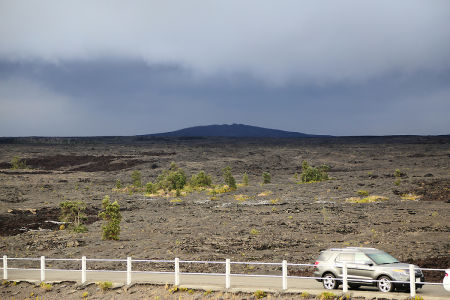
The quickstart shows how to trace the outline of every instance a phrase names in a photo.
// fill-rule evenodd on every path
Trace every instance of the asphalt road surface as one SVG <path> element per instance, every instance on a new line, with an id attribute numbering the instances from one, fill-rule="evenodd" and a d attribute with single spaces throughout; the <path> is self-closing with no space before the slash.
<path id="1" fill-rule="evenodd" d="M 231 287 L 229 291 L 236 291 L 253 292 L 258 289 L 273 292 L 280 292 L 282 289 L 282 278 L 256 277 L 246 277 L 231 275 Z M 184 287 L 208 290 L 225 290 L 225 275 L 202 275 L 182 274 L 180 277 L 180 286 Z M 299 293 L 305 291 L 311 294 L 319 294 L 325 291 L 320 283 L 313 279 L 288 278 L 288 289 L 284 292 L 295 293 Z M 132 283 L 174 284 L 174 273 L 161 273 L 157 274 L 141 273 L 133 271 L 132 276 Z M 109 281 L 119 285 L 126 283 L 126 272 L 108 271 L 87 271 L 86 280 L 90 282 Z M 81 282 L 81 271 L 67 271 L 45 270 L 45 282 L 72 281 Z M 450 299 L 450 292 L 445 291 L 442 285 L 427 285 L 417 291 L 417 295 L 421 296 L 425 299 Z M 8 280 L 40 281 L 40 270 L 20 270 L 8 269 Z M 371 287 L 362 287 L 357 290 L 348 290 L 355 296 L 362 296 L 370 299 L 376 297 L 388 296 Z M 408 297 L 410 293 L 390 293 L 389 298 L 393 297 L 403 299 Z M 336 295 L 343 290 L 335 290 Z"/>

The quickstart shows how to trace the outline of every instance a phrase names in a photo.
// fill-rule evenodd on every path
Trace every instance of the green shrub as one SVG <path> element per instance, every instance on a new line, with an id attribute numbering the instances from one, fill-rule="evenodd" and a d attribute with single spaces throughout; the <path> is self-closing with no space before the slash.
<path id="1" fill-rule="evenodd" d="M 317 182 L 327 180 L 329 179 L 327 172 L 329 171 L 329 166 L 325 165 L 323 165 L 319 167 L 315 167 L 309 166 L 307 162 L 303 160 L 302 165 L 301 181 L 305 183 L 312 182 Z"/>
<path id="2" fill-rule="evenodd" d="M 400 169 L 396 169 L 394 172 L 394 177 L 402 177 L 406 176 L 406 173 L 401 171 Z"/>
<path id="3" fill-rule="evenodd" d="M 136 170 L 131 174 L 131 177 L 133 186 L 137 187 L 141 187 L 142 186 L 142 182 L 141 180 L 142 176 L 140 171 Z"/>
<path id="4" fill-rule="evenodd" d="M 234 177 L 233 176 L 231 172 L 231 167 L 228 166 L 223 169 L 223 177 L 226 185 L 228 185 L 230 189 L 234 189 L 233 190 L 237 188 L 236 182 Z"/>
<path id="5" fill-rule="evenodd" d="M 86 226 L 83 223 L 84 220 L 86 220 L 86 214 L 83 212 L 86 210 L 86 206 L 85 202 L 81 201 L 65 201 L 60 203 L 61 212 L 60 219 L 63 222 L 67 222 L 72 230 L 76 232 L 86 232 L 87 230 Z"/>
<path id="6" fill-rule="evenodd" d="M 337 296 L 334 293 L 330 292 L 323 292 L 317 297 L 321 300 L 330 300 L 335 298 Z"/>
<path id="7" fill-rule="evenodd" d="M 189 183 L 192 187 L 207 187 L 211 186 L 212 182 L 211 177 L 204 172 L 205 171 L 201 171 L 196 175 L 192 175 L 192 176 Z"/>
<path id="8" fill-rule="evenodd" d="M 264 298 L 267 296 L 267 293 L 261 290 L 256 290 L 254 293 L 255 298 L 259 299 Z"/>
<path id="9" fill-rule="evenodd" d="M 146 193 L 151 194 L 153 194 L 157 192 L 157 188 L 156 187 L 152 182 L 148 182 L 146 185 Z"/>
<path id="10" fill-rule="evenodd" d="M 365 190 L 360 190 L 356 193 L 360 196 L 369 196 L 369 192 Z"/>
<path id="11" fill-rule="evenodd" d="M 99 217 L 106 221 L 102 226 L 102 233 L 103 231 L 102 238 L 105 240 L 118 240 L 120 232 L 120 224 L 122 217 L 120 211 L 120 207 L 116 200 L 112 203 L 110 202 L 110 198 L 108 195 L 103 198 L 102 205 L 103 211 L 99 212 Z"/>
<path id="12" fill-rule="evenodd" d="M 244 173 L 243 176 L 243 183 L 242 181 L 243 186 L 248 186 L 249 182 L 249 179 L 247 173 Z"/>
<path id="13" fill-rule="evenodd" d="M 11 169 L 27 169 L 26 161 L 25 160 L 20 158 L 16 156 L 15 155 L 11 161 Z"/>
<path id="14" fill-rule="evenodd" d="M 176 189 L 182 190 L 187 183 L 187 179 L 184 171 L 180 168 L 174 163 L 171 163 L 169 170 L 164 170 L 161 175 L 158 176 L 156 184 L 158 189 L 162 189 L 170 191 L 173 190 L 178 190 Z"/>
<path id="15" fill-rule="evenodd" d="M 117 179 L 115 185 L 115 186 L 117 189 L 121 189 L 122 188 L 122 184 L 120 180 L 121 179 Z"/>
<path id="16" fill-rule="evenodd" d="M 107 290 L 112 288 L 112 282 L 108 281 L 103 281 L 105 282 L 98 282 L 96 283 L 101 290 L 103 291 L 107 291 Z"/>
<path id="17" fill-rule="evenodd" d="M 271 177 L 270 173 L 266 172 L 263 172 L 262 176 L 263 182 L 263 184 L 267 184 L 271 182 Z"/>

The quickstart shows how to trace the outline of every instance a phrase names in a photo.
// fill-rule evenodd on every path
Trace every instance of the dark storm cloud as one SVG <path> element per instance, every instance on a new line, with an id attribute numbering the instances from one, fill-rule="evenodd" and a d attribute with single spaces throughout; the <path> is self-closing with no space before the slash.
<path id="1" fill-rule="evenodd" d="M 448 120 L 450 92 L 450 1 L 276 1 L 180 1 L 44 1 L 2 1 L 0 5 L 0 135 L 63 135 L 136 134 L 171 130 L 193 125 L 236 122 L 313 133 L 345 135 L 358 134 L 447 134 L 450 124 Z"/>

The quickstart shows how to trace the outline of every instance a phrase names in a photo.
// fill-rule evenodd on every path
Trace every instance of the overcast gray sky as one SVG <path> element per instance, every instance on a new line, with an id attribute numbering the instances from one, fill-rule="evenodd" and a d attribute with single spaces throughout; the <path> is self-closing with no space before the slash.
<path id="1" fill-rule="evenodd" d="M 232 1 L 94 1 L 0 0 L 0 136 L 18 136 L 41 135 L 47 136 L 128 135 L 162 132 L 198 125 L 238 123 L 316 134 L 349 135 L 432 134 L 450 134 L 450 0 L 418 1 L 413 0 L 335 1 L 266 1 L 262 0 Z"/>

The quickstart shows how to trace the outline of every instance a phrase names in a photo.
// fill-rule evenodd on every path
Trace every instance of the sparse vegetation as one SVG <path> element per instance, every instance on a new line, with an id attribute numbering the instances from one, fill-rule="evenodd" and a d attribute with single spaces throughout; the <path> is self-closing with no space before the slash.
<path id="1" fill-rule="evenodd" d="M 369 192 L 366 190 L 360 190 L 356 193 L 360 196 L 365 196 L 363 197 L 368 196 L 369 196 Z"/>
<path id="2" fill-rule="evenodd" d="M 156 187 L 152 182 L 148 182 L 146 185 L 146 193 L 151 194 L 155 194 L 157 191 Z"/>
<path id="3" fill-rule="evenodd" d="M 304 183 L 318 182 L 326 180 L 330 179 L 329 178 L 327 172 L 330 170 L 329 166 L 325 165 L 323 165 L 319 167 L 313 167 L 308 165 L 307 161 L 303 161 L 302 164 L 301 182 Z"/>
<path id="4" fill-rule="evenodd" d="M 118 240 L 120 233 L 120 223 L 122 218 L 119 205 L 116 200 L 112 203 L 110 202 L 110 198 L 108 195 L 103 198 L 102 205 L 103 211 L 99 212 L 99 217 L 103 219 L 106 222 L 102 226 L 102 238 L 105 240 Z"/>
<path id="5" fill-rule="evenodd" d="M 357 197 L 351 197 L 346 199 L 346 202 L 353 203 L 370 203 L 383 201 L 387 201 L 389 199 L 386 197 L 377 195 L 374 195 L 363 198 Z"/>
<path id="6" fill-rule="evenodd" d="M 169 169 L 162 172 L 162 174 L 157 177 L 156 184 L 157 190 L 162 189 L 167 191 L 176 190 L 181 190 L 186 186 L 187 180 L 185 172 L 180 168 L 173 162 L 172 162 Z"/>
<path id="7" fill-rule="evenodd" d="M 116 189 L 121 189 L 123 187 L 121 182 L 120 179 L 117 179 L 115 185 Z"/>
<path id="8" fill-rule="evenodd" d="M 335 298 L 337 296 L 334 293 L 330 292 L 323 292 L 317 297 L 321 300 L 330 300 Z"/>
<path id="9" fill-rule="evenodd" d="M 28 168 L 25 160 L 20 158 L 21 157 L 16 156 L 15 155 L 11 161 L 11 169 L 26 169 Z"/>
<path id="10" fill-rule="evenodd" d="M 399 178 L 397 178 L 394 182 L 395 185 L 398 186 L 401 184 L 401 179 Z"/>
<path id="11" fill-rule="evenodd" d="M 87 227 L 82 223 L 86 218 L 86 214 L 83 212 L 86 210 L 86 206 L 85 202 L 81 201 L 65 201 L 60 203 L 61 212 L 60 219 L 63 223 L 64 222 L 68 223 L 70 228 L 74 231 L 79 233 L 87 231 Z"/>
<path id="12" fill-rule="evenodd" d="M 401 197 L 402 200 L 407 200 L 416 201 L 420 199 L 422 197 L 413 193 L 408 193 L 406 194 L 402 194 Z"/>
<path id="13" fill-rule="evenodd" d="M 88 297 L 89 296 L 89 292 L 85 291 L 85 293 L 84 291 L 81 297 L 84 299 Z"/>
<path id="14" fill-rule="evenodd" d="M 43 282 L 41 282 L 40 285 L 41 288 L 46 291 L 50 291 L 54 288 L 53 287 L 51 284 Z"/>
<path id="15" fill-rule="evenodd" d="M 401 177 L 405 177 L 406 175 L 406 173 L 401 171 L 400 169 L 396 169 L 394 172 L 394 177 L 398 177 L 397 178 Z"/>
<path id="16" fill-rule="evenodd" d="M 196 175 L 192 175 L 192 176 L 189 182 L 189 185 L 194 188 L 203 188 L 211 186 L 212 182 L 211 177 L 204 172 L 205 171 L 201 171 Z"/>
<path id="17" fill-rule="evenodd" d="M 262 176 L 263 182 L 261 183 L 266 184 L 267 184 L 271 182 L 271 177 L 270 173 L 266 172 L 263 172 Z"/>
<path id="18" fill-rule="evenodd" d="M 237 188 L 235 179 L 232 174 L 231 171 L 231 167 L 228 166 L 223 169 L 223 176 L 225 183 L 230 189 L 234 190 Z"/>
<path id="19" fill-rule="evenodd" d="M 112 288 L 113 285 L 112 282 L 108 281 L 104 281 L 102 282 L 98 282 L 96 283 L 99 288 L 103 291 L 105 292 L 106 291 Z"/>
<path id="20" fill-rule="evenodd" d="M 267 297 L 267 293 L 261 290 L 256 290 L 254 293 L 255 298 L 260 299 Z"/>
<path id="21" fill-rule="evenodd" d="M 250 197 L 247 195 L 241 194 L 236 195 L 234 196 L 235 200 L 242 202 L 243 202 L 249 199 Z"/>
<path id="22" fill-rule="evenodd" d="M 140 171 L 136 170 L 131 174 L 132 184 L 133 186 L 138 188 L 142 186 L 142 176 Z"/>
<path id="23" fill-rule="evenodd" d="M 259 233 L 259 231 L 257 229 L 253 228 L 250 230 L 250 234 L 253 235 L 258 235 Z"/>
<path id="24" fill-rule="evenodd" d="M 248 186 L 249 182 L 248 174 L 246 173 L 244 173 L 243 176 L 242 181 L 242 185 L 244 186 Z"/>

